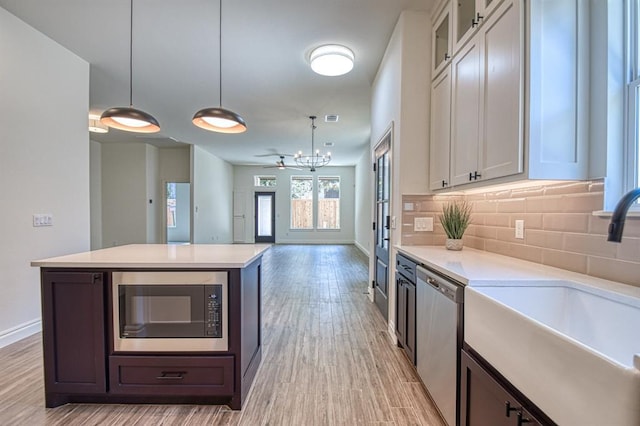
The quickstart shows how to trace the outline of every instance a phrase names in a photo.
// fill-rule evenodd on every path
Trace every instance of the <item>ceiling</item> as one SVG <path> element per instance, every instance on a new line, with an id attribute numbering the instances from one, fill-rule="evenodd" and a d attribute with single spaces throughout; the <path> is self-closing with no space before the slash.
<path id="1" fill-rule="evenodd" d="M 293 154 L 299 150 L 309 153 L 311 141 L 310 115 L 316 115 L 315 147 L 333 152 L 332 165 L 354 165 L 370 142 L 370 102 L 371 86 L 394 26 L 402 10 L 429 11 L 434 0 L 222 0 L 222 106 L 239 114 L 245 119 L 249 130 L 242 134 L 217 134 L 195 127 L 191 122 L 194 113 L 202 108 L 219 106 L 219 2 L 215 0 L 134 0 L 133 43 L 133 106 L 151 114 L 161 123 L 160 134 L 139 135 L 112 129 L 105 135 L 92 134 L 92 139 L 101 142 L 145 142 L 160 146 L 175 146 L 182 143 L 195 144 L 233 164 L 276 164 L 278 154 Z M 109 107 L 129 105 L 129 0 L 0 0 L 1 6 L 87 61 L 91 64 L 90 111 L 99 114 Z M 348 74 L 337 77 L 320 76 L 310 70 L 308 59 L 311 49 L 328 42 L 349 46 L 355 53 L 355 68 Z M 339 114 L 338 123 L 324 123 L 326 114 Z M 334 146 L 325 149 L 324 142 L 332 142 Z"/>

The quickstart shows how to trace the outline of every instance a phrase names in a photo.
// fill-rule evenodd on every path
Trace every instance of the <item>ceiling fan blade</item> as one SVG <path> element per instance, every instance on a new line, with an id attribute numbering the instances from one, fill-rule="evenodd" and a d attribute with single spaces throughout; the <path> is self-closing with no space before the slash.
<path id="1" fill-rule="evenodd" d="M 292 157 L 295 155 L 291 154 L 273 153 L 269 153 L 271 154 L 257 154 L 253 156 L 256 157 L 267 157 L 271 156 L 286 157 Z"/>

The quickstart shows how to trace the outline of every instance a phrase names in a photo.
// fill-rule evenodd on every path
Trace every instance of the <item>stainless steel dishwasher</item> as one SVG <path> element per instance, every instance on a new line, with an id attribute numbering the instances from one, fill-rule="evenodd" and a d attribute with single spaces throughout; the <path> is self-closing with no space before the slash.
<path id="1" fill-rule="evenodd" d="M 418 373 L 441 414 L 449 426 L 454 426 L 458 424 L 458 414 L 460 363 L 460 354 L 463 338 L 463 299 L 464 289 L 462 285 L 425 268 L 417 266 L 416 312 L 416 365 Z"/>

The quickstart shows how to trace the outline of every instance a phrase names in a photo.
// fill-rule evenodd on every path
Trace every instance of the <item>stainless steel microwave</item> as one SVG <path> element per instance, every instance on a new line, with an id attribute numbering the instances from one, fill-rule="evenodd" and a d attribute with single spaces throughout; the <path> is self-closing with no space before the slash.
<path id="1" fill-rule="evenodd" d="M 219 271 L 124 271 L 112 273 L 113 321 L 113 340 L 115 352 L 183 352 L 228 351 L 228 273 Z"/>

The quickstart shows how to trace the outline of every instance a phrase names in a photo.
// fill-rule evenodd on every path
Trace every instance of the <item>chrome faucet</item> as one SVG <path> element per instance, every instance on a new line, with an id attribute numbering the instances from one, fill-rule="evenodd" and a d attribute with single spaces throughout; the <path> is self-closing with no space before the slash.
<path id="1" fill-rule="evenodd" d="M 615 208 L 612 215 L 610 224 L 609 225 L 607 241 L 617 242 L 621 242 L 624 225 L 626 216 L 629 209 L 636 199 L 640 198 L 640 188 L 636 188 L 628 192 L 620 199 Z"/>

